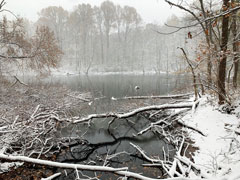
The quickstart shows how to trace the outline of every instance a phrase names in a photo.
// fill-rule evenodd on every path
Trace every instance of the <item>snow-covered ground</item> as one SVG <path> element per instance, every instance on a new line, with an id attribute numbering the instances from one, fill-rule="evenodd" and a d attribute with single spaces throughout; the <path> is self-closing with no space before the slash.
<path id="1" fill-rule="evenodd" d="M 188 115 L 184 117 L 184 122 L 193 126 L 202 131 L 207 136 L 205 137 L 198 133 L 191 131 L 189 131 L 191 139 L 195 141 L 195 146 L 199 147 L 199 151 L 195 152 L 194 158 L 195 164 L 208 174 L 210 179 L 240 179 L 240 120 L 239 116 L 240 112 L 240 108 L 236 108 L 234 112 L 230 115 L 219 111 L 219 107 L 212 105 L 211 106 L 207 97 L 201 99 L 199 106 L 194 113 Z M 239 106 L 239 102 L 236 102 L 234 105 Z"/>

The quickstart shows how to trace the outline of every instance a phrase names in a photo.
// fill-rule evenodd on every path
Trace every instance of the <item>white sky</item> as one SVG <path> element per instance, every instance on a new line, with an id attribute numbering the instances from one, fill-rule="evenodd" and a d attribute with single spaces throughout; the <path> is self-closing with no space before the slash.
<path id="1" fill-rule="evenodd" d="M 98 5 L 98 6 L 105 0 L 6 0 L 7 5 L 6 3 L 5 9 L 11 10 L 14 14 L 15 14 L 33 21 L 36 21 L 38 17 L 37 12 L 38 12 L 43 8 L 50 6 L 61 6 L 65 9 L 68 10 L 72 10 L 73 7 L 78 4 L 83 3 L 88 3 L 92 5 Z M 180 15 L 180 12 L 175 9 L 171 9 L 169 5 L 162 0 L 110 0 L 115 3 L 113 4 L 127 5 L 135 7 L 145 22 L 152 23 L 164 23 L 168 17 L 170 17 L 173 12 L 176 15 Z"/>

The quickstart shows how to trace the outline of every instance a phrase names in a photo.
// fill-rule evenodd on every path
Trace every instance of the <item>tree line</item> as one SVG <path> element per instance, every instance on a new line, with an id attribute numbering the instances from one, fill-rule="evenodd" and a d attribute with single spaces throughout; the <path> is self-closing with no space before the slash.
<path id="1" fill-rule="evenodd" d="M 117 5 L 110 1 L 104 1 L 99 7 L 88 4 L 80 4 L 74 8 L 73 12 L 69 12 L 60 7 L 52 6 L 42 9 L 39 14 L 39 18 L 36 24 L 48 26 L 54 32 L 62 50 L 64 53 L 64 57 L 62 63 L 65 67 L 81 73 L 88 73 L 88 71 L 113 71 L 117 72 L 132 71 L 142 71 L 140 72 L 153 71 L 157 72 L 166 71 L 175 71 L 183 69 L 184 65 L 183 61 L 179 60 L 179 56 L 176 52 L 176 47 L 187 43 L 186 34 L 182 32 L 177 33 L 167 37 L 159 35 L 156 31 L 165 29 L 165 27 L 157 24 L 145 24 L 137 11 L 134 7 Z M 173 25 L 182 24 L 181 20 L 174 15 L 167 21 Z"/>

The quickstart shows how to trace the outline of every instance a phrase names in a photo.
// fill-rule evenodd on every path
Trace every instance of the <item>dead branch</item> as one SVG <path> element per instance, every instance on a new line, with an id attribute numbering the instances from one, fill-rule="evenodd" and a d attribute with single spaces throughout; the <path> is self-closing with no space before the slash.
<path id="1" fill-rule="evenodd" d="M 206 137 L 207 135 L 195 127 L 185 124 L 183 121 L 177 120 L 177 123 L 184 127 L 192 130 L 200 134 L 201 134 L 201 135 Z"/>
<path id="2" fill-rule="evenodd" d="M 150 130 L 153 126 L 158 125 L 162 123 L 166 123 L 164 124 L 168 123 L 166 121 L 170 119 L 175 118 L 175 117 L 187 112 L 188 111 L 190 110 L 183 110 L 178 112 L 177 112 L 171 115 L 170 116 L 170 117 L 165 118 L 156 122 L 152 123 L 146 128 L 140 131 L 140 133 L 139 131 L 137 135 L 141 135 L 145 133 Z"/>
<path id="3" fill-rule="evenodd" d="M 114 98 L 113 96 L 112 100 L 126 100 L 130 99 L 128 100 L 135 99 L 176 99 L 183 98 L 187 98 L 192 95 L 192 93 L 188 93 L 186 94 L 171 95 L 165 96 L 132 96 L 120 98 Z"/>
<path id="4" fill-rule="evenodd" d="M 49 178 L 41 178 L 41 180 L 52 180 L 57 177 L 61 175 L 61 173 L 55 173 L 57 174 L 52 174 L 54 175 L 47 177 Z"/>
<path id="5" fill-rule="evenodd" d="M 115 168 L 103 166 L 95 166 L 78 164 L 74 164 L 62 163 L 45 160 L 31 158 L 23 156 L 14 156 L 10 155 L 0 154 L 0 159 L 4 159 L 10 161 L 15 161 L 26 162 L 30 163 L 43 165 L 48 166 L 61 168 L 68 169 L 81 170 L 96 171 L 109 172 L 122 176 L 126 177 L 130 177 L 141 180 L 158 180 L 160 179 L 151 178 L 132 172 L 127 171 L 128 168 Z M 175 179 L 168 179 L 171 180 L 187 180 L 187 178 Z"/>
<path id="6" fill-rule="evenodd" d="M 173 34 L 183 29 L 194 27 L 197 27 L 195 26 L 200 25 L 203 30 L 202 32 L 205 32 L 206 28 L 204 25 L 204 23 L 210 22 L 210 23 L 214 22 L 214 20 L 220 17 L 225 16 L 234 12 L 238 11 L 240 8 L 240 6 L 237 6 L 233 8 L 229 9 L 228 10 L 215 15 L 216 16 L 208 17 L 209 18 L 205 17 L 204 19 L 200 19 L 195 13 L 188 8 L 185 7 L 179 4 L 174 3 L 168 0 L 165 0 L 165 2 L 172 6 L 176 7 L 190 14 L 194 17 L 197 22 L 193 24 L 185 26 L 179 27 L 167 25 L 169 27 L 171 27 L 177 29 L 171 32 L 166 33 L 158 31 L 155 31 L 160 34 L 167 35 Z"/>
<path id="7" fill-rule="evenodd" d="M 29 86 L 28 85 L 21 81 L 15 76 L 13 76 L 15 79 L 16 81 L 10 86 L 12 87 L 18 83 L 19 83 L 25 86 Z"/>
<path id="8" fill-rule="evenodd" d="M 69 94 L 67 94 L 67 96 L 78 99 L 84 102 L 90 102 L 90 100 L 85 98 L 85 97 L 80 96 L 82 95 L 78 96 L 74 96 Z"/>
<path id="9" fill-rule="evenodd" d="M 196 79 L 197 77 L 195 73 L 195 67 L 193 67 L 193 66 L 189 59 L 188 58 L 188 57 L 184 49 L 182 48 L 180 48 L 183 53 L 187 63 L 188 63 L 189 66 L 191 70 L 193 78 L 193 83 L 195 98 L 195 102 L 198 98 L 198 92 L 196 83 Z"/>
<path id="10" fill-rule="evenodd" d="M 183 109 L 188 108 L 186 109 L 192 108 L 192 107 L 194 103 L 181 103 L 179 104 L 171 104 L 157 105 L 142 107 L 131 111 L 126 113 L 114 113 L 98 114 L 93 114 L 89 115 L 86 117 L 80 118 L 82 119 L 72 121 L 73 124 L 86 122 L 91 120 L 95 118 L 106 118 L 111 117 L 120 119 L 125 118 L 131 117 L 137 114 L 145 111 L 156 110 L 174 109 Z"/>
<path id="11" fill-rule="evenodd" d="M 225 127 L 226 130 L 234 132 L 236 135 L 240 135 L 240 130 L 235 129 L 231 128 Z"/>
<path id="12" fill-rule="evenodd" d="M 205 172 L 202 170 L 203 169 L 199 167 L 195 164 L 185 157 L 181 156 L 177 155 L 179 156 L 176 156 L 177 160 L 178 158 L 180 162 L 181 160 L 181 162 L 189 167 L 194 169 L 198 171 L 199 173 L 200 171 L 201 176 L 205 178 L 206 179 L 210 179 L 209 175 Z"/>

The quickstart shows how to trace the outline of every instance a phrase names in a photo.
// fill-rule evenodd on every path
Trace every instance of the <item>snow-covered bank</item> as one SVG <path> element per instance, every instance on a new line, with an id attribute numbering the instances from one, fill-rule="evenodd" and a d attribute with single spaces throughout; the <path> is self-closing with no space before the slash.
<path id="1" fill-rule="evenodd" d="M 208 173 L 214 179 L 240 179 L 240 136 L 238 132 L 240 125 L 240 119 L 235 115 L 239 114 L 239 108 L 236 108 L 234 113 L 230 114 L 224 113 L 219 111 L 217 107 L 211 106 L 206 96 L 200 102 L 200 104 L 195 113 L 185 116 L 184 121 L 185 122 L 197 128 L 207 135 L 206 137 L 202 136 L 196 132 L 192 132 L 188 130 L 193 141 L 195 141 L 195 145 L 200 149 L 195 153 L 194 157 L 195 164 L 202 168 L 202 170 Z M 239 102 L 235 104 L 239 106 Z"/>
<path id="2" fill-rule="evenodd" d="M 165 74 L 174 74 L 174 72 L 173 71 L 166 73 L 168 72 L 163 71 L 157 72 L 153 70 L 151 71 L 138 71 L 134 70 L 136 71 L 115 71 L 117 72 L 111 71 L 91 71 L 87 74 L 90 75 L 122 75 L 148 75 Z M 82 75 L 86 75 L 86 73 L 84 72 L 80 72 L 69 70 L 64 69 L 60 68 L 61 69 L 52 69 L 51 71 L 51 75 L 57 76 L 64 75 L 71 75 L 75 76 Z"/>

